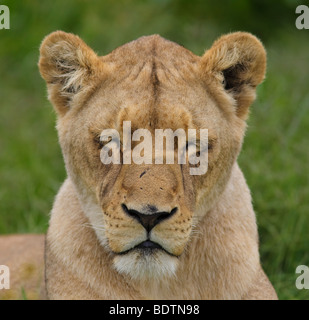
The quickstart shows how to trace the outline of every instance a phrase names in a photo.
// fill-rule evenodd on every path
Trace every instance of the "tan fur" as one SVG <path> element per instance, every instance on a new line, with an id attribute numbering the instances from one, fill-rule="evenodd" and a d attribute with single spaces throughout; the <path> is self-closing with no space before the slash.
<path id="1" fill-rule="evenodd" d="M 41 235 L 20 235 L 0 236 L 0 265 L 6 265 L 10 271 L 10 289 L 4 289 L 0 290 L 0 300 L 12 299 L 14 300 L 27 299 L 31 300 L 36 299 L 41 299 L 45 297 L 44 280 L 44 246 L 45 236 Z"/>
<path id="2" fill-rule="evenodd" d="M 255 88 L 263 80 L 266 66 L 266 53 L 260 41 L 250 34 L 239 32 L 222 36 L 201 58 L 186 49 L 157 35 L 144 37 L 118 48 L 104 57 L 99 57 L 77 36 L 59 31 L 46 37 L 41 46 L 40 71 L 47 84 L 50 99 L 58 114 L 57 127 L 68 176 L 57 196 L 52 210 L 46 245 L 46 286 L 49 299 L 277 299 L 276 294 L 260 266 L 257 228 L 249 191 L 244 178 L 237 164 L 237 159 L 245 132 L 248 109 L 255 97 Z M 201 176 L 190 176 L 190 164 L 158 165 L 103 165 L 100 159 L 100 134 L 103 129 L 115 128 L 121 133 L 123 121 L 132 121 L 132 132 L 139 128 L 149 129 L 153 134 L 155 129 L 196 129 L 207 128 L 210 142 L 208 172 Z M 148 254 L 133 248 L 148 238 L 143 226 L 124 211 L 123 206 L 151 215 L 150 205 L 159 211 L 169 212 L 177 207 L 176 213 L 153 228 L 149 237 L 165 249 Z"/>

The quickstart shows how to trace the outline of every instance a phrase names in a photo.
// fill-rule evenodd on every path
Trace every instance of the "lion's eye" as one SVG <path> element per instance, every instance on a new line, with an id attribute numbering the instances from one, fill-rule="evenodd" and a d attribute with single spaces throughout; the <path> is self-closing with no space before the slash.
<path id="1" fill-rule="evenodd" d="M 98 149 L 101 149 L 106 145 L 112 142 L 116 143 L 117 145 L 119 144 L 119 140 L 117 138 L 109 136 L 107 138 L 107 136 L 105 137 L 95 136 L 94 139 L 95 144 L 97 145 Z"/>
<path id="2" fill-rule="evenodd" d="M 194 155 L 198 157 L 200 156 L 200 149 L 199 142 L 193 143 L 195 142 L 187 142 L 186 144 L 186 148 L 189 158 L 192 155 Z"/>
<path id="3" fill-rule="evenodd" d="M 200 142 L 198 141 L 195 143 L 191 142 L 187 142 L 186 145 L 186 149 L 188 153 L 188 155 L 192 155 L 195 154 L 195 156 L 200 157 L 201 151 L 202 150 L 206 151 L 206 145 L 205 148 L 201 147 Z M 213 143 L 212 141 L 208 141 L 207 146 L 207 150 L 209 151 L 213 150 Z"/>
<path id="4" fill-rule="evenodd" d="M 95 145 L 99 148 L 97 149 L 102 149 L 104 145 L 106 142 L 102 141 L 101 142 L 100 136 L 95 136 L 94 139 L 93 138 Z"/>

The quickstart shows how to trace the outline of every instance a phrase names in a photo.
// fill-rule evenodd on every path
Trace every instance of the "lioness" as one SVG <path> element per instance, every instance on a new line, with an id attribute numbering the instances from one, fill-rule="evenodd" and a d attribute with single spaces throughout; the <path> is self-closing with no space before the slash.
<path id="1" fill-rule="evenodd" d="M 157 35 L 143 37 L 122 46 L 101 58 L 78 37 L 58 30 L 47 36 L 41 45 L 39 67 L 48 89 L 49 97 L 58 115 L 57 127 L 68 176 L 57 196 L 51 213 L 49 229 L 46 237 L 45 260 L 46 291 L 48 299 L 277 299 L 276 293 L 260 265 L 257 227 L 249 190 L 237 162 L 245 131 L 249 107 L 255 98 L 256 87 L 264 78 L 266 66 L 266 53 L 260 41 L 249 33 L 238 32 L 221 36 L 201 58 L 179 45 L 164 39 Z M 105 144 L 100 135 L 103 129 L 114 129 L 121 133 L 124 121 L 131 121 L 132 132 L 140 128 L 147 129 L 154 136 L 155 129 L 208 129 L 208 171 L 201 175 L 190 175 L 190 162 L 169 164 L 102 163 L 100 153 Z M 120 135 L 120 152 L 123 159 L 123 136 Z M 202 151 L 196 142 L 197 154 Z M 132 141 L 132 149 L 138 142 Z"/>

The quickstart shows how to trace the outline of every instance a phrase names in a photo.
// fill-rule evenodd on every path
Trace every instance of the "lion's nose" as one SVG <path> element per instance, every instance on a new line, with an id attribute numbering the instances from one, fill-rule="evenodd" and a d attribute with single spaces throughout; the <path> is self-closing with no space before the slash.
<path id="1" fill-rule="evenodd" d="M 158 224 L 164 220 L 168 219 L 176 213 L 177 209 L 176 207 L 169 212 L 157 212 L 149 214 L 146 214 L 133 209 L 128 209 L 126 205 L 122 203 L 122 208 L 126 214 L 127 214 L 138 221 L 146 230 L 148 233 Z"/>

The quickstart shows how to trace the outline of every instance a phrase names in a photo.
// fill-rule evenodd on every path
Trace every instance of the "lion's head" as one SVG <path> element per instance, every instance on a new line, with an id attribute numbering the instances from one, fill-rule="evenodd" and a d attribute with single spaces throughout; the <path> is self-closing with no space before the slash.
<path id="1" fill-rule="evenodd" d="M 222 37 L 200 58 L 181 46 L 155 35 L 141 38 L 118 48 L 106 56 L 99 57 L 77 36 L 58 31 L 47 36 L 41 45 L 40 71 L 47 84 L 50 99 L 58 114 L 57 128 L 69 178 L 73 181 L 82 207 L 102 245 L 113 255 L 114 266 L 120 272 L 135 278 L 155 277 L 161 275 L 172 275 L 176 270 L 179 256 L 185 253 L 196 226 L 211 208 L 224 190 L 241 147 L 249 107 L 255 96 L 255 88 L 264 78 L 266 58 L 263 46 L 254 36 L 246 33 L 233 33 Z M 103 129 L 116 129 L 120 134 L 120 156 L 123 160 L 123 123 L 130 120 L 132 133 L 139 128 L 147 129 L 154 139 L 155 129 L 185 129 L 208 129 L 208 171 L 202 175 L 190 175 L 191 163 L 157 164 L 123 164 L 103 164 L 100 158 L 100 152 L 105 143 L 99 138 Z M 132 141 L 132 150 L 139 142 Z"/>

